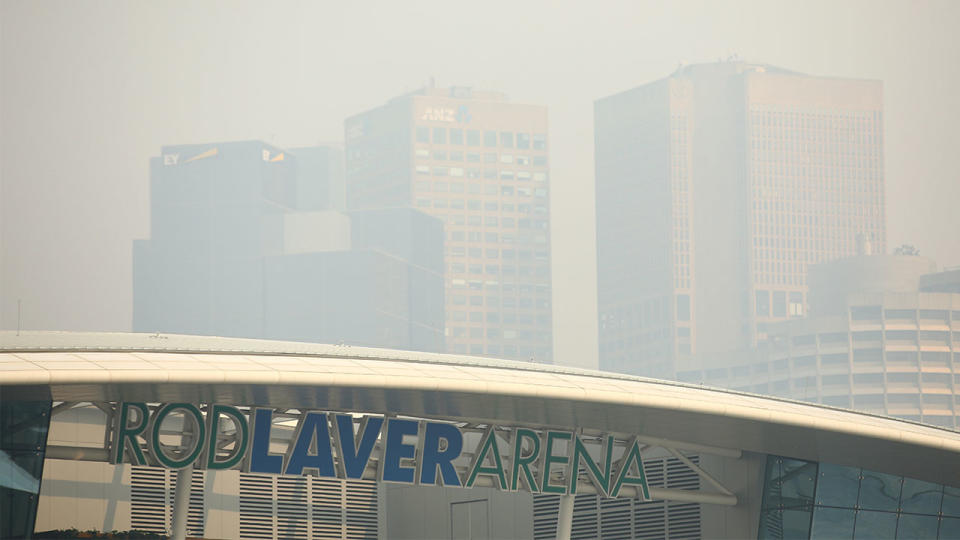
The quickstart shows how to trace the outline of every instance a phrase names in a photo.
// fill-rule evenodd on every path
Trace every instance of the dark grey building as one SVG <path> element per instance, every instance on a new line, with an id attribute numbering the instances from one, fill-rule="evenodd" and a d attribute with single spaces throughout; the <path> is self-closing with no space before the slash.
<path id="1" fill-rule="evenodd" d="M 444 294 L 443 289 L 443 227 L 440 221 L 410 208 L 342 213 L 344 201 L 342 151 L 334 146 L 285 151 L 257 141 L 163 147 L 162 156 L 151 161 L 151 239 L 134 241 L 134 331 L 180 333 L 323 342 L 432 351 L 443 351 Z"/>

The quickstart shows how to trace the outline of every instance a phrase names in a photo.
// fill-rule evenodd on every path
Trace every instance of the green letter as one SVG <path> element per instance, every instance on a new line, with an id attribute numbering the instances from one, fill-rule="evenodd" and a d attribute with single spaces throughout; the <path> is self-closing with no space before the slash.
<path id="1" fill-rule="evenodd" d="M 133 403 L 121 402 L 119 406 L 120 410 L 119 418 L 115 431 L 116 435 L 114 441 L 113 451 L 114 455 L 113 463 L 118 464 L 122 463 L 126 443 L 129 442 L 135 458 L 134 465 L 145 465 L 145 459 L 141 447 L 135 438 L 147 428 L 148 422 L 148 409 L 145 403 Z M 128 411 L 130 407 L 136 408 L 139 413 L 139 419 L 137 425 L 132 428 L 128 427 Z"/>
<path id="2" fill-rule="evenodd" d="M 478 452 L 474 457 L 469 472 L 468 478 L 463 487 L 472 487 L 478 474 L 496 475 L 501 490 L 507 490 L 508 486 L 504 474 L 501 456 L 498 447 L 494 427 L 491 425 L 487 430 Z M 493 467 L 487 467 L 483 465 L 486 455 L 492 450 L 495 466 Z"/>
<path id="3" fill-rule="evenodd" d="M 574 441 L 574 450 L 571 462 L 569 492 L 572 495 L 576 494 L 578 481 L 579 468 L 579 464 L 581 460 L 586 463 L 590 478 L 595 487 L 606 497 L 608 492 L 612 460 L 612 455 L 614 439 L 613 436 L 608 436 L 605 441 L 603 448 L 605 456 L 605 463 L 604 470 L 602 473 L 598 466 L 592 459 L 579 436 L 575 436 Z"/>
<path id="4" fill-rule="evenodd" d="M 203 443 L 205 432 L 205 424 L 198 408 L 191 404 L 185 403 L 170 403 L 162 406 L 155 414 L 152 420 L 153 425 L 151 431 L 150 448 L 156 460 L 165 467 L 173 469 L 179 469 L 189 466 L 197 457 L 203 449 Z M 171 411 L 182 408 L 193 416 L 196 424 L 196 430 L 194 434 L 193 449 L 183 458 L 178 460 L 172 459 L 163 452 L 160 446 L 160 429 L 163 420 Z"/>
<path id="5" fill-rule="evenodd" d="M 609 495 L 614 498 L 618 496 L 623 484 L 626 484 L 638 486 L 642 492 L 642 500 L 646 501 L 650 500 L 649 490 L 645 476 L 642 459 L 640 453 L 639 442 L 635 437 L 625 455 L 624 461 L 612 490 Z M 633 477 L 628 476 L 632 465 L 635 465 L 638 471 L 638 476 Z"/>
<path id="6" fill-rule="evenodd" d="M 541 476 L 542 492 L 549 493 L 566 494 L 567 489 L 567 485 L 557 486 L 550 484 L 550 469 L 553 463 L 562 464 L 569 464 L 570 460 L 568 456 L 556 456 L 552 455 L 554 441 L 558 439 L 563 440 L 571 440 L 572 434 L 568 432 L 547 431 L 546 446 Z"/>
<path id="7" fill-rule="evenodd" d="M 524 478 L 531 493 L 540 493 L 540 487 L 530 469 L 530 464 L 537 461 L 540 451 L 540 439 L 538 434 L 531 429 L 523 428 L 519 428 L 515 430 L 514 441 L 514 447 L 511 480 L 511 490 L 515 491 L 518 490 L 520 471 L 522 470 L 524 474 Z M 533 442 L 533 450 L 528 456 L 524 457 L 521 455 L 524 438 Z"/>
<path id="8" fill-rule="evenodd" d="M 239 410 L 235 407 L 223 405 L 213 405 L 208 414 L 208 428 L 209 438 L 207 448 L 207 469 L 230 469 L 242 460 L 245 455 L 249 437 L 247 421 Z M 221 413 L 231 417 L 236 427 L 238 439 L 232 455 L 223 461 L 216 461 L 219 427 Z"/>

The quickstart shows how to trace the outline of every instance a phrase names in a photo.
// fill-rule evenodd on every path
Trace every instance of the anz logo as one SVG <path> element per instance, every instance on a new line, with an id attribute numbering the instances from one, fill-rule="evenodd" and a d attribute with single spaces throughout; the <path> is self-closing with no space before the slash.
<path id="1" fill-rule="evenodd" d="M 456 109 L 445 107 L 426 107 L 421 117 L 422 121 L 469 123 L 472 118 L 468 105 L 461 105 Z"/>

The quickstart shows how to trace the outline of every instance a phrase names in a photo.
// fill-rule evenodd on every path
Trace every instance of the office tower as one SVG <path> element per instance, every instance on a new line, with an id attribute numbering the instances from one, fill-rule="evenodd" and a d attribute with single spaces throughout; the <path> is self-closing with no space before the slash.
<path id="1" fill-rule="evenodd" d="M 809 273 L 809 316 L 770 325 L 767 341 L 761 344 L 755 356 L 732 366 L 680 373 L 679 378 L 689 381 L 873 412 L 953 428 L 960 427 L 960 270 L 936 272 L 933 261 L 919 256 L 889 255 L 862 255 L 814 266 Z"/>
<path id="2" fill-rule="evenodd" d="M 257 141 L 163 147 L 162 156 L 151 161 L 151 239 L 134 241 L 134 331 L 277 339 L 399 348 L 438 352 L 443 351 L 443 223 L 415 209 L 395 209 L 360 212 L 339 212 L 331 209 L 343 206 L 342 151 L 332 146 L 285 151 Z"/>
<path id="3" fill-rule="evenodd" d="M 857 253 L 858 243 L 883 253 L 885 242 L 883 177 L 882 88 L 880 82 L 809 76 L 766 65 L 728 62 L 682 67 L 668 77 L 595 102 L 596 195 L 600 364 L 603 369 L 671 378 L 678 371 L 707 367 L 729 351 L 748 350 L 765 339 L 768 324 L 805 314 L 807 266 Z"/>
<path id="4" fill-rule="evenodd" d="M 510 103 L 500 94 L 461 88 L 442 89 L 429 87 L 392 99 L 386 104 L 345 120 L 347 196 L 349 209 L 362 209 L 412 206 L 439 218 L 445 223 L 446 342 L 448 351 L 547 362 L 552 359 L 552 343 L 547 115 L 545 107 Z"/>

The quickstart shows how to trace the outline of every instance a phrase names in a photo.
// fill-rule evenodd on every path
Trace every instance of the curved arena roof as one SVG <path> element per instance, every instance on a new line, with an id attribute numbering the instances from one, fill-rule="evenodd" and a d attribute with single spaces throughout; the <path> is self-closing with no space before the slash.
<path id="1" fill-rule="evenodd" d="M 204 337 L 131 334 L 28 332 L 0 332 L 0 397 L 19 399 L 47 394 L 55 401 L 129 401 L 215 403 L 392 414 L 493 424 L 574 429 L 640 435 L 649 439 L 665 439 L 694 450 L 699 446 L 778 455 L 866 468 L 960 487 L 960 432 L 896 419 L 775 398 L 603 372 L 472 357 L 345 346 Z"/>

